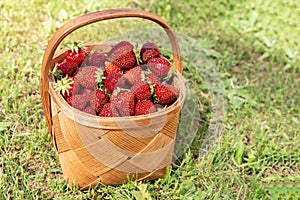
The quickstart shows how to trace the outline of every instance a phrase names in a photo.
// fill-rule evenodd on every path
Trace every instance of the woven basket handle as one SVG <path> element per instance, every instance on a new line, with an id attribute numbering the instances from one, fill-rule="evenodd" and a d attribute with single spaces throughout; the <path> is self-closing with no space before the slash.
<path id="1" fill-rule="evenodd" d="M 145 11 L 138 10 L 134 9 L 113 9 L 111 10 L 98 11 L 86 14 L 69 21 L 65 24 L 59 29 L 55 33 L 49 42 L 44 55 L 42 63 L 41 76 L 40 88 L 43 106 L 50 133 L 51 133 L 52 125 L 50 105 L 50 97 L 48 91 L 49 88 L 48 81 L 49 70 L 51 69 L 51 65 L 53 57 L 57 48 L 64 38 L 74 31 L 82 27 L 95 22 L 117 18 L 134 17 L 138 18 L 142 18 L 150 20 L 160 25 L 166 32 L 170 40 L 171 45 L 173 53 L 173 63 L 174 67 L 178 72 L 182 74 L 182 70 L 180 52 L 179 45 L 175 35 L 172 31 L 170 27 L 161 19 L 154 15 Z"/>

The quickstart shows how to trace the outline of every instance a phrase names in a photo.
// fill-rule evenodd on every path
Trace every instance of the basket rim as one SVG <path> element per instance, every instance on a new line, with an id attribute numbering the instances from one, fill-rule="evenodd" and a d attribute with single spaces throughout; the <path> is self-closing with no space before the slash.
<path id="1" fill-rule="evenodd" d="M 64 113 L 68 117 L 77 123 L 82 124 L 86 126 L 97 128 L 114 129 L 120 129 L 117 127 L 111 125 L 114 124 L 118 124 L 118 123 L 122 124 L 128 122 L 134 122 L 138 123 L 145 120 L 154 119 L 166 116 L 182 108 L 185 98 L 186 94 L 185 81 L 184 77 L 179 73 L 175 70 L 175 76 L 179 83 L 180 88 L 179 89 L 179 96 L 175 102 L 171 105 L 163 109 L 150 114 L 135 116 L 110 117 L 102 117 L 86 113 L 75 108 L 68 104 L 63 97 L 56 92 L 53 87 L 54 81 L 53 75 L 50 75 L 49 80 L 49 93 L 51 98 L 56 104 L 60 111 Z"/>

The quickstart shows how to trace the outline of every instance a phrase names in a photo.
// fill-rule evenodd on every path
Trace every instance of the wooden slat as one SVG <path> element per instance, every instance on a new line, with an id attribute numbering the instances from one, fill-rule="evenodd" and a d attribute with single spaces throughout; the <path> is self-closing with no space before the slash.
<path id="1" fill-rule="evenodd" d="M 61 125 L 61 130 L 64 137 L 71 149 L 74 150 L 79 148 L 83 148 L 84 146 L 78 134 L 78 124 L 74 121 L 67 117 L 62 111 L 59 116 L 59 118 Z M 83 132 L 86 134 L 88 134 L 88 132 Z M 83 131 L 85 130 L 80 130 Z"/>
<path id="2" fill-rule="evenodd" d="M 59 158 L 64 176 L 68 184 L 68 185 L 73 184 L 77 185 L 80 188 L 85 187 L 93 182 L 97 181 L 99 177 L 94 176 L 89 172 L 88 168 L 81 163 L 78 159 L 76 155 L 73 151 L 69 151 L 59 154 Z"/>
<path id="3" fill-rule="evenodd" d="M 61 130 L 61 126 L 59 120 L 59 116 L 58 118 L 59 113 L 55 115 L 54 114 L 52 118 L 53 124 L 53 126 L 54 138 L 53 138 L 55 142 L 54 143 L 56 147 L 57 151 L 58 155 L 59 154 L 63 152 L 71 150 L 63 135 Z"/>

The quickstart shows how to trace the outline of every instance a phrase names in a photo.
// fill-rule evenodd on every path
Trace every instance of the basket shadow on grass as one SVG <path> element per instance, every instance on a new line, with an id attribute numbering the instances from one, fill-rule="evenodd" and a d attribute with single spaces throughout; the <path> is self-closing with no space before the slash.
<path id="1" fill-rule="evenodd" d="M 226 111 L 225 91 L 223 83 L 216 69 L 214 59 L 221 55 L 209 47 L 205 47 L 201 42 L 180 33 L 175 33 L 180 47 L 183 70 L 183 75 L 186 80 L 186 97 L 184 105 L 181 112 L 176 138 L 173 159 L 173 169 L 178 168 L 186 152 L 190 150 L 194 159 L 204 156 L 217 142 L 222 130 Z M 169 39 L 164 30 L 160 28 L 151 27 L 129 31 L 111 38 L 108 40 L 115 41 L 128 40 L 134 44 L 138 50 L 144 42 L 153 42 L 157 44 L 160 50 L 162 55 L 172 61 L 172 50 Z"/>

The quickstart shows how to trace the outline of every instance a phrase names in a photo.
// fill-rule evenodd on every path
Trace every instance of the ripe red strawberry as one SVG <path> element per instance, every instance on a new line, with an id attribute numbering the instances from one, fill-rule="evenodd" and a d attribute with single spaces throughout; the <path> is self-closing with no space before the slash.
<path id="1" fill-rule="evenodd" d="M 102 71 L 95 66 L 87 66 L 89 67 L 84 67 L 80 68 L 76 74 L 75 75 L 75 79 L 81 86 L 85 88 L 92 89 L 96 88 L 98 84 L 98 79 L 99 73 L 100 75 Z"/>
<path id="2" fill-rule="evenodd" d="M 153 58 L 148 61 L 148 66 L 150 70 L 158 76 L 158 77 L 163 78 L 167 77 L 170 71 L 171 67 L 170 62 L 166 59 L 162 57 L 158 58 Z"/>
<path id="3" fill-rule="evenodd" d="M 135 83 L 141 81 L 142 77 L 142 73 L 143 73 L 141 66 L 137 66 L 133 68 L 132 68 L 125 72 L 124 77 L 129 83 L 133 85 Z"/>
<path id="4" fill-rule="evenodd" d="M 110 73 L 112 74 L 107 74 L 105 77 L 104 81 L 102 82 L 104 82 L 104 86 L 107 91 L 107 92 L 112 93 L 117 85 L 120 85 L 121 79 L 123 75 L 124 74 L 118 73 Z"/>
<path id="5" fill-rule="evenodd" d="M 67 97 L 66 99 L 67 103 L 75 108 L 76 108 L 82 111 L 88 104 L 88 103 L 90 100 L 89 96 L 85 95 L 75 94 L 75 95 Z"/>
<path id="6" fill-rule="evenodd" d="M 55 91 L 63 95 L 64 99 L 65 98 L 69 96 L 73 96 L 71 95 L 76 94 L 78 93 L 80 89 L 80 85 L 75 81 L 73 77 L 67 77 L 67 76 L 63 78 L 59 80 L 58 79 L 56 83 L 54 83 L 54 87 Z"/>
<path id="7" fill-rule="evenodd" d="M 130 43 L 126 41 L 121 41 L 123 42 L 120 42 L 113 47 L 108 54 L 109 60 L 114 64 L 118 66 L 123 69 L 128 69 L 134 67 L 136 63 L 136 58 L 135 54 L 133 50 L 134 46 Z"/>
<path id="8" fill-rule="evenodd" d="M 105 60 L 106 62 L 107 60 L 107 55 L 104 54 L 99 52 L 96 52 L 92 54 L 89 59 L 89 62 L 88 62 L 90 66 L 104 67 Z"/>
<path id="9" fill-rule="evenodd" d="M 106 61 L 105 64 L 105 70 L 107 74 L 116 73 L 121 73 L 122 71 L 122 69 L 116 65 L 110 62 Z"/>
<path id="10" fill-rule="evenodd" d="M 62 60 L 64 61 L 58 64 L 57 65 L 56 71 L 57 70 L 59 71 L 59 75 L 62 77 L 69 76 L 69 77 L 73 76 L 74 73 L 78 68 L 77 64 L 73 62 L 69 62 L 65 60 Z"/>
<path id="11" fill-rule="evenodd" d="M 108 102 L 108 98 L 107 96 L 102 90 L 96 89 L 91 95 L 91 99 L 90 104 L 93 109 L 98 113 L 100 112 L 104 104 Z"/>
<path id="12" fill-rule="evenodd" d="M 179 90 L 175 87 L 172 85 L 171 85 L 164 83 L 160 83 L 162 84 L 157 84 L 155 87 L 154 92 L 156 103 L 160 104 L 169 105 L 174 102 L 177 98 L 179 94 Z"/>
<path id="13" fill-rule="evenodd" d="M 66 53 L 65 58 L 67 62 L 72 63 L 76 63 L 78 67 L 82 65 L 83 62 L 86 58 L 88 54 L 88 52 L 83 49 L 82 45 L 77 42 L 74 42 L 72 46 L 70 46 L 70 48 Z"/>
<path id="14" fill-rule="evenodd" d="M 142 61 L 142 62 L 146 63 L 152 58 L 156 58 L 160 57 L 160 52 L 156 44 L 154 43 L 149 42 L 145 43 L 142 47 L 140 51 L 140 57 Z"/>
<path id="15" fill-rule="evenodd" d="M 136 103 L 135 108 L 135 114 L 136 116 L 139 115 L 149 114 L 155 112 L 156 112 L 156 108 L 152 101 L 148 100 L 146 101 L 140 101 Z"/>
<path id="16" fill-rule="evenodd" d="M 148 82 L 141 81 L 136 83 L 131 87 L 131 90 L 136 98 L 139 100 L 145 100 L 150 99 L 151 95 L 151 88 L 150 84 L 146 83 Z"/>
<path id="17" fill-rule="evenodd" d="M 100 117 L 117 117 L 118 115 L 117 111 L 115 109 L 114 111 L 111 103 L 107 103 L 105 104 L 104 105 L 100 113 L 99 114 Z"/>
<path id="18" fill-rule="evenodd" d="M 130 116 L 134 115 L 135 102 L 135 98 L 132 92 L 125 90 L 120 90 L 122 91 L 113 92 L 115 93 L 111 96 L 111 100 L 112 108 L 114 108 L 118 111 L 120 116 Z"/>
<path id="19" fill-rule="evenodd" d="M 146 81 L 152 84 L 159 84 L 160 83 L 160 79 L 158 77 L 155 73 L 148 73 L 150 74 L 146 74 Z"/>
<path id="20" fill-rule="evenodd" d="M 91 106 L 87 106 L 86 108 L 82 110 L 84 112 L 92 115 L 96 115 L 96 113 L 95 109 Z"/>

